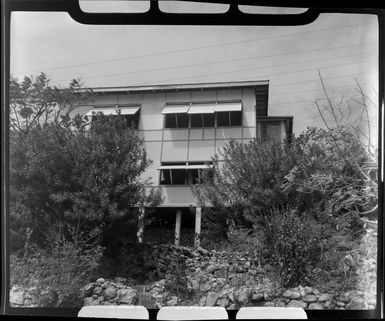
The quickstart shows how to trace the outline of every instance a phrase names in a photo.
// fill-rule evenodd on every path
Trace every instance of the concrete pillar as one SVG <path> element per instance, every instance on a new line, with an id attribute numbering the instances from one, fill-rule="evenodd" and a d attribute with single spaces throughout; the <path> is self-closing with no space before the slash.
<path id="1" fill-rule="evenodd" d="M 180 239 L 181 229 L 181 225 L 182 213 L 180 209 L 178 209 L 176 213 L 175 233 L 175 245 L 178 246 L 180 245 Z"/>
<path id="2" fill-rule="evenodd" d="M 200 246 L 200 242 L 201 224 L 201 207 L 197 207 L 195 211 L 195 230 L 194 245 L 195 247 L 199 247 Z"/>
<path id="3" fill-rule="evenodd" d="M 143 241 L 144 228 L 145 218 L 145 209 L 146 208 L 143 207 L 139 208 L 138 222 L 137 231 L 137 239 L 138 243 L 142 243 Z"/>
<path id="4" fill-rule="evenodd" d="M 281 142 L 282 144 L 287 137 L 286 136 L 286 125 L 285 121 L 281 121 L 280 124 L 281 138 Z"/>

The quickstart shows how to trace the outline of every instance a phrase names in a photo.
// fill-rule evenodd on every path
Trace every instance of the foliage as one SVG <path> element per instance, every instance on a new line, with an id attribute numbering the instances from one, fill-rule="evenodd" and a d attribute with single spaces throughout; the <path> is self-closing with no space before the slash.
<path id="1" fill-rule="evenodd" d="M 215 156 L 213 160 L 214 166 L 214 181 L 203 175 L 201 183 L 193 188 L 194 193 L 202 203 L 209 203 L 224 215 L 224 220 L 229 219 L 239 221 L 244 219 L 248 220 L 248 216 L 253 213 L 258 213 L 263 210 L 270 207 L 274 204 L 280 204 L 285 202 L 285 198 L 279 187 L 284 181 L 284 177 L 294 165 L 297 155 L 286 146 L 272 143 L 261 143 L 255 139 L 246 144 L 244 144 L 234 141 L 230 141 L 219 154 Z"/>
<path id="2" fill-rule="evenodd" d="M 33 128 L 39 125 L 51 122 L 59 123 L 64 119 L 68 118 L 70 114 L 81 102 L 90 97 L 91 93 L 89 90 L 80 90 L 82 86 L 80 80 L 73 79 L 66 88 L 62 88 L 50 85 L 50 80 L 43 72 L 35 78 L 26 76 L 21 83 L 15 78 L 10 78 L 10 126 L 12 130 L 26 134 Z"/>
<path id="3" fill-rule="evenodd" d="M 323 206 L 325 214 L 340 217 L 346 213 L 351 213 L 351 217 L 359 210 L 372 206 L 375 201 L 374 194 L 376 193 L 375 189 L 368 191 L 369 187 L 363 175 L 360 166 L 369 160 L 365 149 L 349 127 L 337 127 L 328 130 L 311 128 L 294 140 L 292 148 L 297 151 L 299 157 L 295 165 L 285 177 L 285 181 L 281 186 L 283 192 L 296 204 L 298 209 L 307 209 L 312 207 L 316 204 Z"/>
<path id="4" fill-rule="evenodd" d="M 265 232 L 265 258 L 268 263 L 276 267 L 283 287 L 288 287 L 306 283 L 311 275 L 312 269 L 318 265 L 321 258 L 322 246 L 326 241 L 326 226 L 319 223 L 310 216 L 306 215 L 299 216 L 294 210 L 280 210 L 276 209 L 271 211 L 268 220 L 264 226 Z"/>
<path id="5" fill-rule="evenodd" d="M 183 298 L 188 296 L 188 289 L 187 285 L 188 281 L 186 272 L 187 266 L 183 258 L 178 258 L 177 263 L 170 266 L 169 276 L 170 277 L 166 278 L 165 289 L 171 293 L 172 293 L 179 297 Z"/>
<path id="6" fill-rule="evenodd" d="M 43 248 L 39 248 L 29 242 L 27 254 L 18 262 L 13 262 L 13 268 L 11 271 L 11 284 L 21 284 L 27 286 L 37 286 L 45 291 L 47 295 L 43 295 L 43 293 L 37 293 L 36 298 L 38 306 L 79 306 L 82 304 L 81 300 L 80 285 L 89 282 L 94 277 L 93 273 L 97 268 L 103 253 L 103 248 L 99 245 L 100 229 L 96 228 L 90 232 L 84 233 L 81 229 L 80 220 L 77 226 L 65 226 L 62 224 L 55 224 L 47 237 L 47 245 Z"/>
<path id="7" fill-rule="evenodd" d="M 70 226 L 75 224 L 79 218 L 87 222 L 82 227 L 83 231 L 90 231 L 97 227 L 110 224 L 115 218 L 124 216 L 136 219 L 136 214 L 129 209 L 136 205 L 145 205 L 150 206 L 161 201 L 159 192 L 146 190 L 147 181 L 142 180 L 141 176 L 150 163 L 147 157 L 141 141 L 132 128 L 126 126 L 122 116 L 112 117 L 101 115 L 91 128 L 87 128 L 87 122 L 78 115 L 71 118 L 67 109 L 64 115 L 57 112 L 57 108 L 63 112 L 65 105 L 79 100 L 76 93 L 77 85 L 63 90 L 51 87 L 43 74 L 34 83 L 26 80 L 20 84 L 12 79 L 11 101 L 16 117 L 24 117 L 23 100 L 30 106 L 35 105 L 26 120 L 24 127 L 15 127 L 10 132 L 10 227 L 16 235 L 22 236 L 27 227 L 32 230 L 32 240 L 42 247 L 54 223 L 58 223 Z M 55 114 L 54 119 L 38 118 L 47 115 Z M 35 115 L 40 121 L 33 121 Z"/>
<path id="8" fill-rule="evenodd" d="M 367 174 L 361 169 L 370 159 L 366 149 L 350 127 L 339 126 L 334 128 L 326 129 L 309 128 L 298 137 L 293 137 L 290 144 L 263 143 L 256 140 L 243 144 L 232 141 L 224 147 L 223 151 L 213 159 L 215 171 L 213 181 L 204 177 L 198 186 L 194 187 L 193 191 L 202 204 L 211 203 L 214 207 L 205 219 L 214 222 L 215 216 L 222 215 L 221 223 L 217 223 L 217 229 L 229 229 L 232 224 L 223 224 L 229 220 L 237 226 L 252 226 L 256 235 L 261 230 L 263 235 L 261 248 L 266 250 L 263 256 L 265 262 L 276 267 L 284 286 L 292 286 L 299 282 L 308 282 L 313 269 L 327 262 L 334 264 L 329 255 L 343 259 L 345 250 L 339 248 L 342 244 L 335 241 L 334 234 L 351 236 L 355 240 L 363 233 L 364 223 L 361 219 L 361 213 L 376 206 L 377 198 L 377 184 L 368 183 Z M 210 226 L 209 232 L 217 230 Z M 342 236 L 342 243 L 348 239 Z"/>

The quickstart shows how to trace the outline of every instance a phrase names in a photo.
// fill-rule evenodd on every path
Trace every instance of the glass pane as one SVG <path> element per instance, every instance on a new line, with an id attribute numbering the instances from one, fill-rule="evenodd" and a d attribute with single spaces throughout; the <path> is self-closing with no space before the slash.
<path id="1" fill-rule="evenodd" d="M 229 112 L 218 112 L 217 115 L 217 126 L 230 126 Z"/>
<path id="2" fill-rule="evenodd" d="M 176 119 L 176 115 L 174 114 L 166 114 L 165 117 L 165 128 L 176 128 L 177 126 Z"/>
<path id="3" fill-rule="evenodd" d="M 202 114 L 192 114 L 190 115 L 191 119 L 191 127 L 203 127 L 202 118 Z"/>
<path id="4" fill-rule="evenodd" d="M 242 112 L 240 111 L 231 111 L 230 114 L 231 126 L 241 126 L 242 124 Z"/>
<path id="5" fill-rule="evenodd" d="M 264 122 L 266 123 L 262 123 L 261 127 L 262 131 L 262 141 L 267 141 L 280 142 L 281 140 L 281 129 L 280 122 Z"/>
<path id="6" fill-rule="evenodd" d="M 179 113 L 181 114 L 176 114 L 177 118 L 177 127 L 180 128 L 187 128 L 188 126 L 188 114 L 186 113 Z"/>
<path id="7" fill-rule="evenodd" d="M 185 176 L 186 171 L 183 169 L 172 169 L 172 184 L 175 185 L 181 185 L 185 184 Z"/>
<path id="8" fill-rule="evenodd" d="M 125 122 L 127 126 L 133 128 L 133 129 L 137 129 L 138 123 L 138 118 L 136 114 L 134 115 L 124 115 Z"/>
<path id="9" fill-rule="evenodd" d="M 161 175 L 160 184 L 167 185 L 171 184 L 171 181 L 170 170 L 161 170 L 160 175 Z"/>
<path id="10" fill-rule="evenodd" d="M 214 127 L 215 125 L 215 114 L 213 113 L 211 114 L 203 114 L 203 123 L 204 127 Z"/>

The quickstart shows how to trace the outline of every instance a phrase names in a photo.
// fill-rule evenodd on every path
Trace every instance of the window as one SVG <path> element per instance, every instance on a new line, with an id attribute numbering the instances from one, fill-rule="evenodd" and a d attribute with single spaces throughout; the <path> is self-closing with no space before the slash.
<path id="1" fill-rule="evenodd" d="M 120 115 L 122 116 L 127 127 L 131 127 L 137 130 L 139 122 L 140 106 L 131 107 L 119 106 L 114 107 L 100 107 L 93 109 L 86 114 L 86 116 L 90 117 L 92 122 L 98 121 L 98 114 L 102 113 L 103 114 L 110 117 L 114 117 Z"/>
<path id="2" fill-rule="evenodd" d="M 261 140 L 264 142 L 268 141 L 279 142 L 281 141 L 281 122 L 279 121 L 267 121 L 265 122 L 261 122 Z"/>
<path id="3" fill-rule="evenodd" d="M 160 185 L 191 185 L 199 183 L 199 182 L 203 175 L 203 171 L 209 171 L 209 177 L 212 177 L 212 165 L 205 163 L 202 162 L 198 163 L 164 163 L 157 169 L 160 170 Z"/>
<path id="4" fill-rule="evenodd" d="M 189 121 L 188 114 L 184 113 L 176 113 L 174 114 L 165 114 L 165 128 L 188 128 Z"/>
<path id="5" fill-rule="evenodd" d="M 209 113 L 211 114 L 192 114 L 190 115 L 191 123 L 191 128 L 213 127 L 215 126 L 215 114 L 213 113 Z"/>
<path id="6" fill-rule="evenodd" d="M 242 126 L 242 102 L 221 102 L 192 104 L 176 105 L 175 106 L 171 105 L 164 108 L 162 112 L 165 116 L 165 128 L 202 128 L 220 126 L 218 127 L 227 126 L 225 127 L 234 126 Z"/>
<path id="7" fill-rule="evenodd" d="M 162 113 L 165 117 L 165 121 L 164 126 L 166 128 L 188 128 L 189 124 L 189 117 L 187 113 L 189 108 L 189 104 L 187 105 L 173 105 L 167 106 L 163 109 Z"/>
<path id="8" fill-rule="evenodd" d="M 242 124 L 242 112 L 240 111 L 226 111 L 224 112 L 217 112 L 217 126 L 241 126 Z"/>

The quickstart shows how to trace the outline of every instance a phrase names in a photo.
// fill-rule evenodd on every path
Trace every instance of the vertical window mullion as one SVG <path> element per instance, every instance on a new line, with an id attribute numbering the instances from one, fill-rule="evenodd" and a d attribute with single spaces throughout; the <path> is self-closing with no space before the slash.
<path id="1" fill-rule="evenodd" d="M 178 114 L 175 114 L 176 124 L 176 128 L 179 128 L 178 123 Z"/>
<path id="2" fill-rule="evenodd" d="M 172 173 L 172 169 L 169 169 L 170 173 L 170 177 L 171 185 L 173 185 L 173 178 Z"/>

